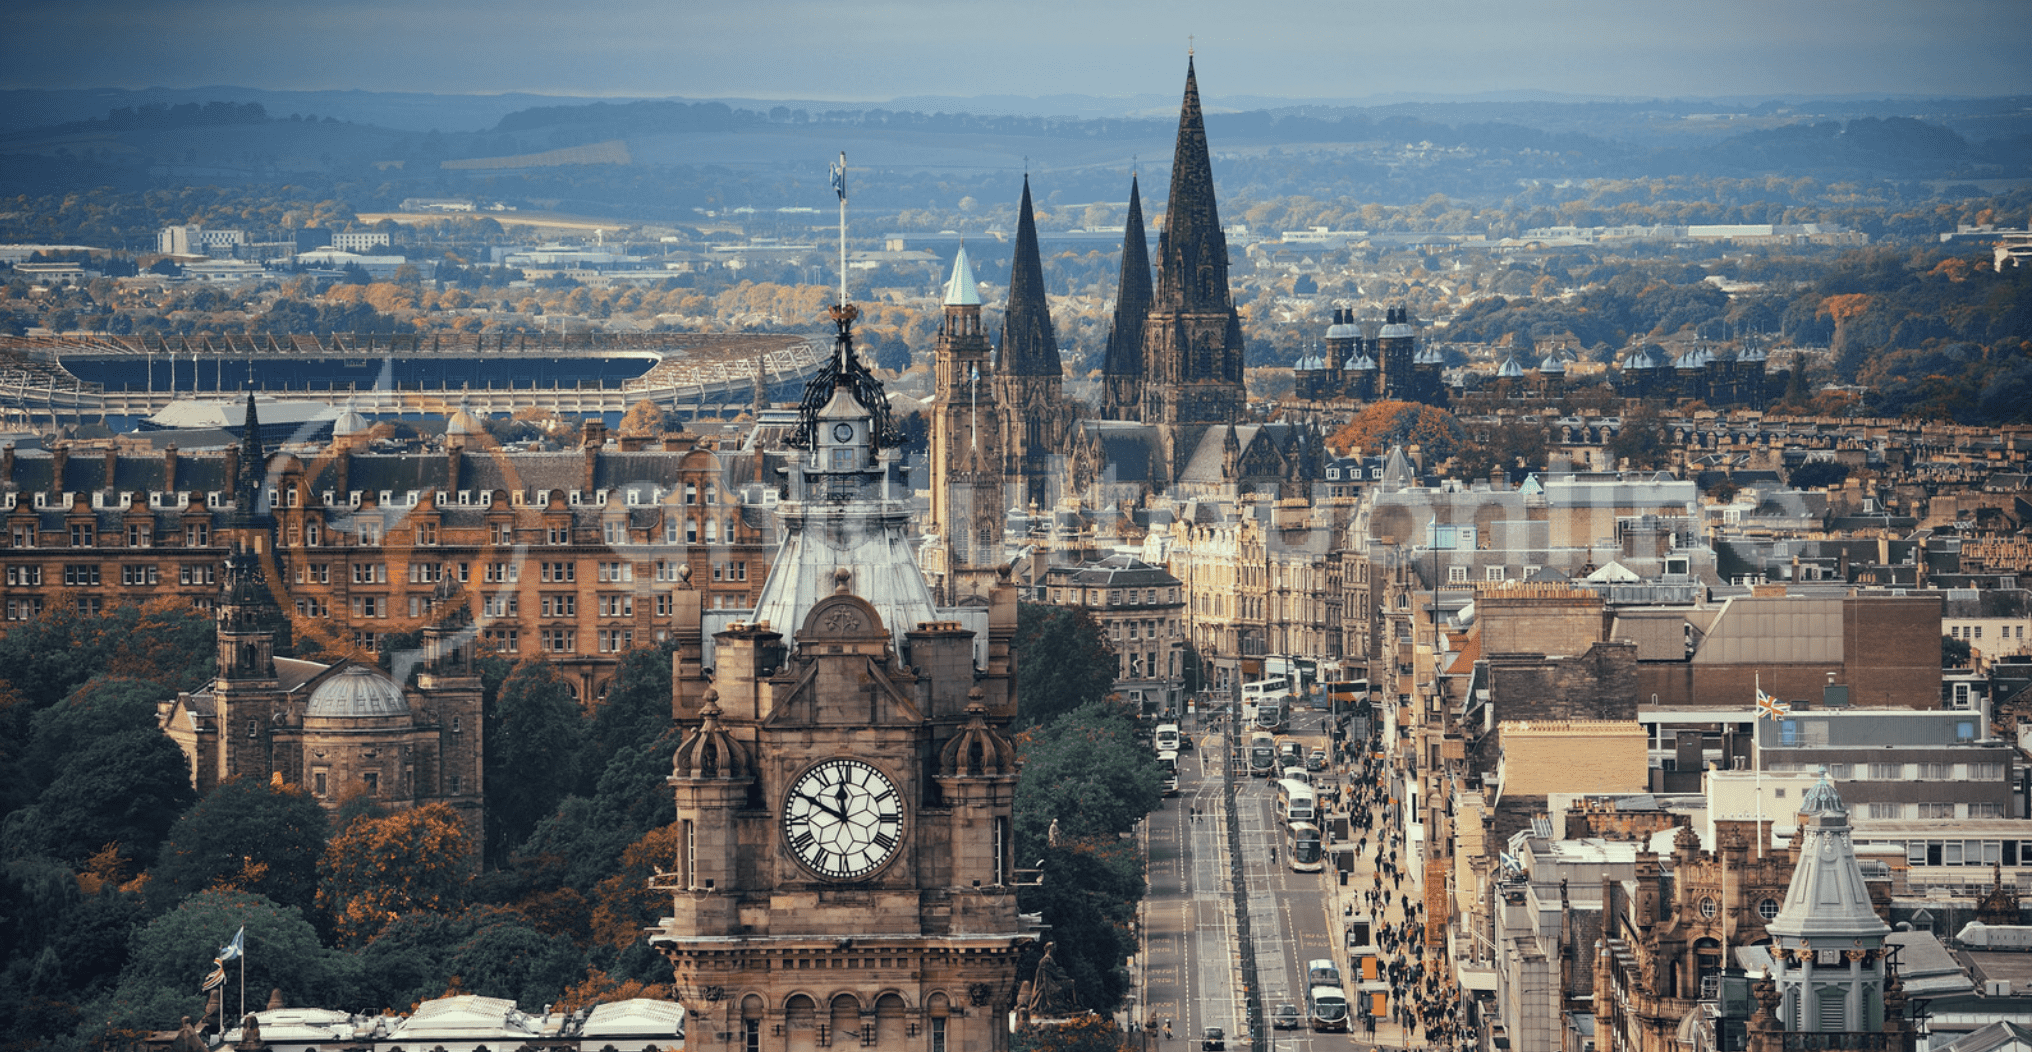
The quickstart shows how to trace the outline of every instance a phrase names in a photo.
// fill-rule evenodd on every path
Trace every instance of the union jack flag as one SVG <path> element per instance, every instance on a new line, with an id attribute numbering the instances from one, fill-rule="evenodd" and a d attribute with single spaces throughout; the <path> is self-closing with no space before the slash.
<path id="1" fill-rule="evenodd" d="M 1758 719 L 1770 718 L 1777 719 L 1789 714 L 1789 706 L 1785 703 L 1764 692 L 1759 687 L 1756 691 L 1756 714 Z"/>

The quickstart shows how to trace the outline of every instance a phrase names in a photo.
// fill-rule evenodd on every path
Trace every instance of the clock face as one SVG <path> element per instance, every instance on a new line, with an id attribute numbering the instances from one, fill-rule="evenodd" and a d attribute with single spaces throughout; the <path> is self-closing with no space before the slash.
<path id="1" fill-rule="evenodd" d="M 901 838 L 903 817 L 901 796 L 893 782 L 880 769 L 862 761 L 841 758 L 823 761 L 804 771 L 792 784 L 784 800 L 783 829 L 788 846 L 800 862 L 812 872 L 828 879 L 847 880 L 861 878 L 877 870 L 895 854 Z"/>
<path id="2" fill-rule="evenodd" d="M 842 422 L 834 425 L 833 434 L 836 440 L 842 442 L 850 441 L 854 435 L 853 425 Z"/>

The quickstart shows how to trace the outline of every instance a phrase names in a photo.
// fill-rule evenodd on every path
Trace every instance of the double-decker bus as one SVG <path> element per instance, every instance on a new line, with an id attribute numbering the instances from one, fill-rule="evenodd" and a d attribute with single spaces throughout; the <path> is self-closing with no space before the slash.
<path id="1" fill-rule="evenodd" d="M 1319 872 L 1325 869 L 1320 829 L 1310 822 L 1296 821 L 1286 825 L 1284 838 L 1288 865 L 1295 872 Z"/>
<path id="2" fill-rule="evenodd" d="M 1264 731 L 1259 731 L 1251 734 L 1248 753 L 1248 769 L 1251 777 L 1268 778 L 1279 768 L 1274 735 Z"/>
<path id="3" fill-rule="evenodd" d="M 1174 796 L 1178 794 L 1177 752 L 1173 751 L 1158 752 L 1157 759 L 1162 775 L 1163 796 Z"/>
<path id="4" fill-rule="evenodd" d="M 1297 822 L 1314 823 L 1318 819 L 1315 792 L 1308 784 L 1292 779 L 1284 779 L 1277 782 L 1276 813 L 1280 822 L 1287 825 Z"/>
<path id="5" fill-rule="evenodd" d="M 1288 694 L 1264 694 L 1257 699 L 1254 726 L 1259 729 L 1279 734 L 1287 728 L 1292 697 Z"/>

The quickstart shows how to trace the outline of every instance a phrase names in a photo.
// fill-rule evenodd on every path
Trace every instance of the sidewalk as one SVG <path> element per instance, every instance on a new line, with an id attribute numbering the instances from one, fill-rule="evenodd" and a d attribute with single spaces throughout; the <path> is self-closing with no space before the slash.
<path id="1" fill-rule="evenodd" d="M 1343 790 L 1342 806 L 1332 813 L 1350 817 L 1350 841 L 1337 841 L 1328 847 L 1330 851 L 1367 839 L 1364 850 L 1356 853 L 1354 867 L 1345 885 L 1329 870 L 1331 896 L 1343 935 L 1335 954 L 1346 970 L 1345 981 L 1351 1004 L 1359 1008 L 1367 998 L 1358 992 L 1359 985 L 1345 941 L 1345 922 L 1353 915 L 1368 915 L 1373 923 L 1370 943 L 1383 968 L 1398 959 L 1406 965 L 1421 964 L 1428 979 L 1436 976 L 1443 996 L 1447 995 L 1449 980 L 1443 954 L 1429 953 L 1424 944 L 1422 923 L 1391 949 L 1384 948 L 1384 927 L 1401 926 L 1407 921 L 1406 898 L 1418 898 L 1420 890 L 1407 873 L 1400 887 L 1386 878 L 1378 882 L 1378 856 L 1387 849 L 1392 830 L 1385 826 L 1381 807 L 1367 806 L 1371 826 L 1366 830 L 1355 827 L 1351 810 L 1365 806 L 1357 803 L 1353 782 L 1359 775 L 1359 761 L 1335 765 L 1335 781 Z M 1422 984 L 1390 982 L 1390 1014 L 1375 1019 L 1373 1033 L 1363 1023 L 1358 1011 L 1350 1030 L 1357 1043 L 1370 1042 L 1380 1048 L 1423 1049 L 1447 1047 L 1418 1023 L 1408 1028 L 1397 1023 L 1395 1013 L 1401 1006 L 1418 1010 L 1426 1007 Z M 1365 894 L 1379 887 L 1391 891 L 1389 903 L 1372 911 L 1367 908 Z M 1397 870 L 1403 874 L 1403 847 L 1400 842 Z"/>

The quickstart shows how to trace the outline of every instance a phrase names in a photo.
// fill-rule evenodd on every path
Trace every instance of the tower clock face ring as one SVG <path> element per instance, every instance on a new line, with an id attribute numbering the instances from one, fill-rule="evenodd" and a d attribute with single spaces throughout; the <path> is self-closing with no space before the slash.
<path id="1" fill-rule="evenodd" d="M 903 799 L 894 782 L 876 766 L 856 759 L 838 758 L 819 762 L 803 771 L 791 784 L 784 798 L 782 827 L 787 846 L 799 863 L 816 875 L 829 880 L 856 880 L 877 871 L 895 855 L 902 837 L 904 817 Z"/>
<path id="2" fill-rule="evenodd" d="M 843 442 L 850 441 L 854 435 L 854 427 L 850 424 L 842 422 L 834 425 L 833 430 L 833 435 L 836 441 Z"/>

